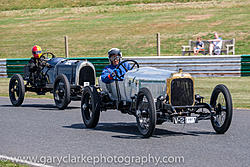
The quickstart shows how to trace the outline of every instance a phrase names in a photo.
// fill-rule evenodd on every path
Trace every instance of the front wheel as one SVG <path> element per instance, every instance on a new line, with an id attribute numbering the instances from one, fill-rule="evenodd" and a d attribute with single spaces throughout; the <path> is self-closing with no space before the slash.
<path id="1" fill-rule="evenodd" d="M 232 100 L 231 95 L 228 89 L 225 85 L 221 84 L 215 87 L 212 93 L 210 101 L 210 105 L 211 105 L 215 112 L 215 114 L 211 116 L 211 122 L 214 129 L 218 134 L 223 134 L 227 131 L 230 126 L 232 118 L 233 109 L 232 104 Z"/>
<path id="2" fill-rule="evenodd" d="M 137 101 L 137 106 L 136 115 L 137 125 L 140 132 L 145 138 L 151 137 L 152 136 L 155 129 L 156 123 L 156 110 L 154 100 L 150 91 L 146 88 L 141 88 L 138 94 Z"/>
<path id="3" fill-rule="evenodd" d="M 10 100 L 14 107 L 15 106 L 20 106 L 23 102 L 25 94 L 25 90 L 24 81 L 21 75 L 20 74 L 16 74 L 12 76 L 9 83 L 9 96 Z"/>
<path id="4" fill-rule="evenodd" d="M 56 106 L 61 110 L 65 109 L 68 105 L 70 102 L 70 86 L 69 82 L 67 78 L 64 74 L 61 74 L 57 76 L 54 83 L 54 87 L 53 91 L 54 99 Z"/>
<path id="5" fill-rule="evenodd" d="M 97 125 L 99 121 L 100 113 L 100 98 L 96 88 L 93 86 L 88 86 L 84 88 L 81 100 L 81 108 L 82 118 L 84 123 L 87 128 L 95 128 Z"/>

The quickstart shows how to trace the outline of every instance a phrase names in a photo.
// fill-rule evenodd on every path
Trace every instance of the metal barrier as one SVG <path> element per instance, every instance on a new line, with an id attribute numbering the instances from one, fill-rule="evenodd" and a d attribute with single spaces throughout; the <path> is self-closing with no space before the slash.
<path id="1" fill-rule="evenodd" d="M 241 76 L 250 76 L 250 55 L 242 55 L 241 58 Z"/>
<path id="2" fill-rule="evenodd" d="M 172 70 L 177 72 L 180 67 L 185 72 L 191 73 L 195 77 L 211 77 L 209 76 L 218 77 L 224 77 L 226 76 L 231 77 L 250 76 L 250 55 L 228 55 L 224 56 L 220 55 L 221 56 L 168 56 L 146 57 L 126 57 L 123 59 L 131 59 L 135 60 L 139 63 L 141 67 L 149 66 L 158 68 Z M 14 74 L 18 73 L 23 75 L 23 67 L 27 64 L 30 59 L 28 58 L 19 58 L 15 59 L 0 59 L 0 78 L 5 77 L 10 77 Z M 100 75 L 104 67 L 109 63 L 108 58 L 104 57 L 77 57 L 73 58 L 67 58 L 73 60 L 87 60 L 94 64 L 96 70 L 97 76 L 101 76 Z"/>
<path id="3" fill-rule="evenodd" d="M 250 55 L 221 55 L 217 56 L 172 56 L 150 57 L 127 57 L 124 59 L 131 59 L 135 60 L 139 63 L 141 67 L 149 66 L 169 70 L 178 71 L 179 67 L 184 70 L 182 71 L 190 73 L 193 77 L 231 77 L 250 76 Z"/>
<path id="4" fill-rule="evenodd" d="M 7 76 L 7 72 L 6 63 L 6 59 L 0 59 L 0 78 L 6 78 Z"/>
<path id="5" fill-rule="evenodd" d="M 7 59 L 5 64 L 6 64 L 5 68 L 7 72 L 6 76 L 10 77 L 15 74 L 23 74 L 23 69 L 26 64 L 28 64 L 28 61 L 31 59 L 29 58 L 18 58 L 14 59 Z M 75 58 L 68 58 L 66 59 L 73 60 L 87 60 L 91 62 L 95 67 L 96 71 L 96 75 L 99 76 L 101 73 L 104 67 L 109 63 L 108 58 L 104 57 L 77 57 Z M 1 74 L 0 76 L 1 78 Z"/>
<path id="6" fill-rule="evenodd" d="M 24 65 L 28 64 L 28 61 L 31 59 L 27 58 L 18 58 L 14 59 L 6 59 L 7 74 L 9 78 L 10 77 L 15 74 L 23 74 L 23 71 Z"/>

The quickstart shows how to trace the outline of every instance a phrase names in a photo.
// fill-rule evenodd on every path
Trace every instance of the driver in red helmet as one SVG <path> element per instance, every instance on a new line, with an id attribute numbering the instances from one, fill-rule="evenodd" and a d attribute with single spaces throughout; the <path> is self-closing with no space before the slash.
<path id="1" fill-rule="evenodd" d="M 110 63 L 110 65 L 106 66 L 102 72 L 101 76 L 101 80 L 105 83 L 110 83 L 114 81 L 115 80 L 121 80 L 125 78 L 123 76 L 126 72 L 126 70 L 121 66 L 117 69 L 119 62 L 120 64 L 120 60 L 122 57 L 122 52 L 117 48 L 113 48 L 108 51 L 108 56 Z M 123 65 L 126 69 L 130 70 L 131 68 L 130 64 L 126 62 L 124 62 Z M 118 77 L 121 76 L 123 77 Z"/>
<path id="2" fill-rule="evenodd" d="M 42 50 L 40 46 L 36 45 L 32 47 L 32 55 L 33 55 L 29 61 L 28 65 L 29 75 L 29 83 L 30 81 L 31 85 L 35 85 L 37 86 L 43 84 L 41 85 L 45 84 L 42 82 L 43 78 L 42 70 L 46 65 L 47 64 L 45 60 L 44 61 L 44 56 L 42 56 Z"/>
<path id="3" fill-rule="evenodd" d="M 29 67 L 29 71 L 32 72 L 38 71 L 42 69 L 46 64 L 47 63 L 43 60 L 45 59 L 41 57 L 42 53 L 42 50 L 40 46 L 36 45 L 32 47 L 32 53 L 33 57 L 31 57 L 31 58 L 28 65 Z"/>
<path id="4" fill-rule="evenodd" d="M 39 59 L 40 58 L 42 54 L 42 50 L 40 46 L 36 45 L 34 47 L 33 45 L 32 51 L 33 57 L 37 59 Z"/>

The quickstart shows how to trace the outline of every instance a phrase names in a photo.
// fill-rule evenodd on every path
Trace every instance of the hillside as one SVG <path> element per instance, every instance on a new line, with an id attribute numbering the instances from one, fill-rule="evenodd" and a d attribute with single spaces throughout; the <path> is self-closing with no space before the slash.
<path id="1" fill-rule="evenodd" d="M 22 0 L 18 0 L 14 2 L 9 0 L 2 0 L 0 15 L 0 58 L 27 57 L 31 57 L 31 49 L 33 45 L 38 44 L 46 51 L 50 51 L 54 53 L 58 56 L 64 56 L 64 40 L 63 38 L 66 34 L 69 38 L 69 48 L 70 56 L 74 57 L 79 56 L 105 56 L 109 48 L 116 47 L 121 48 L 123 52 L 124 56 L 151 56 L 156 55 L 156 33 L 161 32 L 161 51 L 162 55 L 181 55 L 181 45 L 187 45 L 189 39 L 194 39 L 199 35 L 204 39 L 208 39 L 213 38 L 213 32 L 216 31 L 221 35 L 223 39 L 229 39 L 236 38 L 236 54 L 249 54 L 250 50 L 249 46 L 250 42 L 249 32 L 250 28 L 249 17 L 250 0 L 225 0 L 211 1 L 193 2 L 171 3 L 170 0 L 158 0 L 157 3 L 150 3 L 156 1 L 150 0 L 123 0 L 116 1 L 112 0 L 100 1 L 95 0 L 77 1 L 60 1 L 65 3 L 60 7 L 55 0 L 50 1 L 51 8 L 47 8 L 49 0 L 42 0 L 36 5 L 30 5 L 36 1 Z M 22 9 L 26 7 L 34 6 L 46 9 Z M 15 5 L 22 10 L 9 10 L 14 8 Z M 25 5 L 19 7 L 19 3 Z M 72 2 L 69 6 L 67 2 Z M 84 6 L 82 7 L 73 7 L 75 6 Z"/>
<path id="2" fill-rule="evenodd" d="M 9 0 L 1 0 L 0 3 L 0 10 L 11 10 L 30 9 L 34 9 L 55 8 L 65 8 L 80 7 L 101 6 L 115 5 L 118 6 L 128 5 L 135 4 L 140 4 L 157 3 L 172 2 L 176 3 L 181 2 L 183 3 L 188 2 L 192 2 L 203 1 L 201 0 L 59 0 Z"/>

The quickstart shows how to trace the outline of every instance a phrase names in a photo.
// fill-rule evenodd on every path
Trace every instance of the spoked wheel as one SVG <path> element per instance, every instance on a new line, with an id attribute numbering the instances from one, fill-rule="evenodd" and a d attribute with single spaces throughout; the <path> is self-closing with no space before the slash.
<path id="1" fill-rule="evenodd" d="M 215 113 L 211 118 L 211 122 L 214 129 L 217 133 L 221 134 L 225 133 L 228 129 L 231 123 L 232 117 L 232 111 L 233 113 L 232 104 L 232 100 L 231 95 L 228 89 L 225 85 L 221 84 L 219 85 L 217 85 L 214 89 L 211 96 L 210 103 L 213 108 L 215 112 Z"/>
<path id="2" fill-rule="evenodd" d="M 92 87 L 88 86 L 84 88 L 81 100 L 81 108 L 82 118 L 84 123 L 87 128 L 95 128 L 97 125 L 99 121 L 100 113 L 100 98 L 98 93 L 95 87 L 93 85 Z"/>
<path id="3" fill-rule="evenodd" d="M 54 100 L 57 107 L 62 110 L 66 108 L 70 102 L 70 86 L 69 82 L 67 78 L 64 74 L 61 74 L 56 77 L 54 84 L 54 91 L 53 89 Z"/>
<path id="4" fill-rule="evenodd" d="M 15 106 L 20 106 L 23 102 L 25 94 L 25 90 L 24 81 L 21 75 L 20 74 L 16 74 L 12 76 L 9 83 L 9 96 L 10 100 L 14 107 Z"/>
<path id="5" fill-rule="evenodd" d="M 146 88 L 141 88 L 138 94 L 137 105 L 136 117 L 137 123 L 138 128 L 141 134 L 146 138 L 151 137 L 155 129 L 156 121 L 156 112 L 154 100 L 150 91 Z"/>

